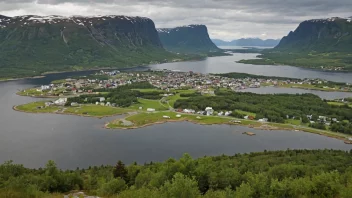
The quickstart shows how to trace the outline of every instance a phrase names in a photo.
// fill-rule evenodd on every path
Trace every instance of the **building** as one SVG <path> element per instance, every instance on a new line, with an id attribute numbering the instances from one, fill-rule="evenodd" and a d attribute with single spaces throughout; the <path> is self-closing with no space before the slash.
<path id="1" fill-rule="evenodd" d="M 151 108 L 147 108 L 147 112 L 155 112 L 155 109 Z"/>
<path id="2" fill-rule="evenodd" d="M 205 111 L 207 115 L 208 116 L 213 115 L 214 111 L 212 107 L 206 107 Z"/>
<path id="3" fill-rule="evenodd" d="M 67 98 L 61 98 L 59 99 L 55 101 L 54 100 L 54 104 L 60 106 L 64 106 L 66 104 L 67 100 Z"/>

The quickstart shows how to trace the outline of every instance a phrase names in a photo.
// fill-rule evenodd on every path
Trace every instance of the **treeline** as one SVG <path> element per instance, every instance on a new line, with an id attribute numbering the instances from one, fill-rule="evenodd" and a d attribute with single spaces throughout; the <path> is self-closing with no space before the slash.
<path id="1" fill-rule="evenodd" d="M 97 102 L 101 103 L 100 98 L 104 98 L 105 100 L 101 102 L 107 103 L 105 102 L 110 102 L 110 104 L 115 104 L 120 107 L 128 107 L 135 103 L 138 103 L 138 98 L 151 99 L 156 100 L 162 98 L 161 93 L 157 91 L 153 92 L 143 92 L 136 90 L 132 89 L 146 89 L 155 88 L 148 82 L 136 82 L 131 84 L 120 86 L 113 89 L 109 88 L 97 89 L 93 91 L 96 92 L 106 93 L 107 94 L 89 95 L 81 95 L 77 97 L 68 98 L 66 105 L 69 106 L 73 102 L 81 104 L 94 104 Z"/>
<path id="2" fill-rule="evenodd" d="M 352 109 L 345 106 L 333 106 L 322 100 L 318 96 L 311 94 L 294 95 L 290 94 L 261 94 L 249 93 L 235 92 L 216 90 L 215 92 L 216 96 L 211 97 L 201 96 L 193 97 L 186 99 L 180 99 L 175 102 L 174 107 L 176 109 L 186 109 L 203 110 L 207 107 L 211 107 L 216 111 L 234 111 L 234 116 L 243 118 L 244 115 L 236 113 L 235 110 L 240 110 L 257 114 L 255 119 L 268 118 L 271 123 L 272 122 L 282 123 L 287 119 L 302 119 L 303 122 L 308 123 L 307 115 L 312 115 L 313 120 L 317 121 L 319 116 L 326 116 L 330 118 L 336 118 L 339 120 L 345 120 L 352 121 Z"/>
<path id="3" fill-rule="evenodd" d="M 38 198 L 49 197 L 49 193 L 67 193 L 74 190 L 83 191 L 87 194 L 108 197 L 129 198 L 133 197 L 148 198 L 229 198 L 256 198 L 260 197 L 277 198 L 285 197 L 290 198 L 304 197 L 315 198 L 349 198 L 352 194 L 352 152 L 329 150 L 289 150 L 285 151 L 266 151 L 261 153 L 239 154 L 232 156 L 205 157 L 194 160 L 187 153 L 179 160 L 170 159 L 162 163 L 150 163 L 142 165 L 133 164 L 126 166 L 120 161 L 114 166 L 89 167 L 88 169 L 64 170 L 59 170 L 53 161 L 49 161 L 45 168 L 31 169 L 9 162 L 0 165 L 0 197 L 25 198 L 34 197 Z"/>

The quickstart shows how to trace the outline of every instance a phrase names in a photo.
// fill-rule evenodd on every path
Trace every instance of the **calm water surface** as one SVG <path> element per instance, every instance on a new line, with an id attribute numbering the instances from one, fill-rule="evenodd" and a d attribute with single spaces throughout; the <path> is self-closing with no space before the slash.
<path id="1" fill-rule="evenodd" d="M 92 72 L 80 72 L 78 73 L 52 74 L 43 79 L 33 79 L 5 82 L 0 82 L 0 163 L 9 160 L 13 160 L 17 163 L 21 163 L 28 167 L 42 167 L 49 160 L 55 160 L 60 168 L 66 168 L 87 167 L 91 165 L 114 164 L 118 160 L 122 160 L 126 163 L 136 162 L 141 163 L 152 161 L 162 161 L 171 157 L 178 158 L 185 152 L 190 153 L 194 158 L 206 155 L 233 154 L 238 153 L 268 150 L 290 149 L 318 149 L 328 148 L 350 150 L 352 146 L 344 144 L 342 141 L 313 134 L 289 131 L 259 131 L 238 126 L 228 126 L 224 125 L 204 126 L 184 122 L 180 123 L 171 123 L 133 130 L 106 130 L 102 128 L 105 122 L 114 119 L 110 118 L 101 119 L 62 115 L 44 114 L 27 114 L 11 110 L 14 105 L 22 104 L 37 100 L 29 97 L 20 97 L 15 94 L 18 90 L 51 82 L 52 80 L 65 78 L 74 75 L 86 75 Z M 199 62 L 166 64 L 150 67 L 179 66 L 171 69 L 187 68 L 190 64 L 193 69 L 187 69 L 208 72 L 226 72 L 238 67 L 233 61 L 234 57 L 218 57 Z M 240 134 L 245 131 L 253 131 L 258 135 L 251 137 Z M 222 63 L 227 63 L 228 71 Z M 251 68 L 255 66 L 246 65 Z"/>
<path id="2" fill-rule="evenodd" d="M 315 70 L 305 69 L 297 67 L 287 66 L 258 65 L 254 65 L 238 63 L 235 62 L 244 59 L 254 59 L 259 54 L 244 54 L 236 53 L 232 56 L 220 57 L 212 57 L 202 61 L 186 62 L 167 63 L 163 64 L 149 66 L 149 68 L 156 69 L 167 69 L 185 71 L 191 71 L 203 73 L 221 73 L 236 72 L 253 74 L 257 75 L 272 76 L 284 77 L 299 78 L 319 78 L 331 81 L 340 82 L 345 82 L 352 83 L 352 73 L 342 72 L 330 72 Z"/>

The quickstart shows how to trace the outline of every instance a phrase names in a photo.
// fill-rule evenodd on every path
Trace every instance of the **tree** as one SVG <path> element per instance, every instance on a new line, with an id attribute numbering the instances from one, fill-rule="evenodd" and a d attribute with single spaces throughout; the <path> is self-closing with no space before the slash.
<path id="1" fill-rule="evenodd" d="M 128 180 L 128 172 L 123 162 L 119 160 L 115 167 L 113 171 L 114 178 L 118 178 L 119 177 L 126 181 L 127 184 Z"/>
<path id="2" fill-rule="evenodd" d="M 169 181 L 168 180 L 162 188 L 162 191 L 165 197 L 170 198 L 192 198 L 199 197 L 200 193 L 198 189 L 198 185 L 197 181 L 193 178 L 192 179 L 187 177 L 180 173 L 176 173 L 173 178 L 171 182 Z"/>

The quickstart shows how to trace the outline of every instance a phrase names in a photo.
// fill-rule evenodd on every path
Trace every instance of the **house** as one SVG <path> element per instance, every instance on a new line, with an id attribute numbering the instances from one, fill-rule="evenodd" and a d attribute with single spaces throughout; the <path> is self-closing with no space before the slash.
<path id="1" fill-rule="evenodd" d="M 244 116 L 244 119 L 249 119 L 249 116 Z"/>
<path id="2" fill-rule="evenodd" d="M 195 113 L 195 110 L 191 109 L 184 109 L 183 112 L 186 113 Z"/>
<path id="3" fill-rule="evenodd" d="M 178 118 L 181 118 L 181 115 L 179 114 L 175 116 Z"/>
<path id="4" fill-rule="evenodd" d="M 111 104 L 112 103 L 108 102 L 107 101 L 106 106 L 111 106 Z"/>
<path id="5" fill-rule="evenodd" d="M 206 107 L 205 112 L 206 110 L 207 116 L 213 115 L 214 111 L 212 107 Z"/>
<path id="6" fill-rule="evenodd" d="M 104 102 L 105 100 L 105 98 L 104 97 L 100 97 L 99 100 L 100 102 Z"/>
<path id="7" fill-rule="evenodd" d="M 153 108 L 147 108 L 147 111 L 150 112 L 155 112 L 155 109 Z"/>
<path id="8" fill-rule="evenodd" d="M 55 103 L 49 102 L 45 102 L 45 107 L 48 107 L 54 104 Z"/>
<path id="9" fill-rule="evenodd" d="M 230 116 L 232 113 L 232 111 L 227 111 L 226 113 L 225 111 L 225 116 Z"/>
<path id="10" fill-rule="evenodd" d="M 224 113 L 225 112 L 220 112 L 219 111 L 218 116 L 222 116 Z"/>
<path id="11" fill-rule="evenodd" d="M 71 105 L 72 107 L 76 107 L 80 105 L 76 102 L 72 102 Z"/>
<path id="12" fill-rule="evenodd" d="M 165 116 L 164 114 L 163 118 L 168 119 L 170 119 L 170 116 Z"/>
<path id="13" fill-rule="evenodd" d="M 64 106 L 66 104 L 67 100 L 67 98 L 61 98 L 59 99 L 55 101 L 54 100 L 54 104 L 60 106 Z"/>
<path id="14" fill-rule="evenodd" d="M 96 102 L 96 105 L 99 105 L 99 102 Z"/>

